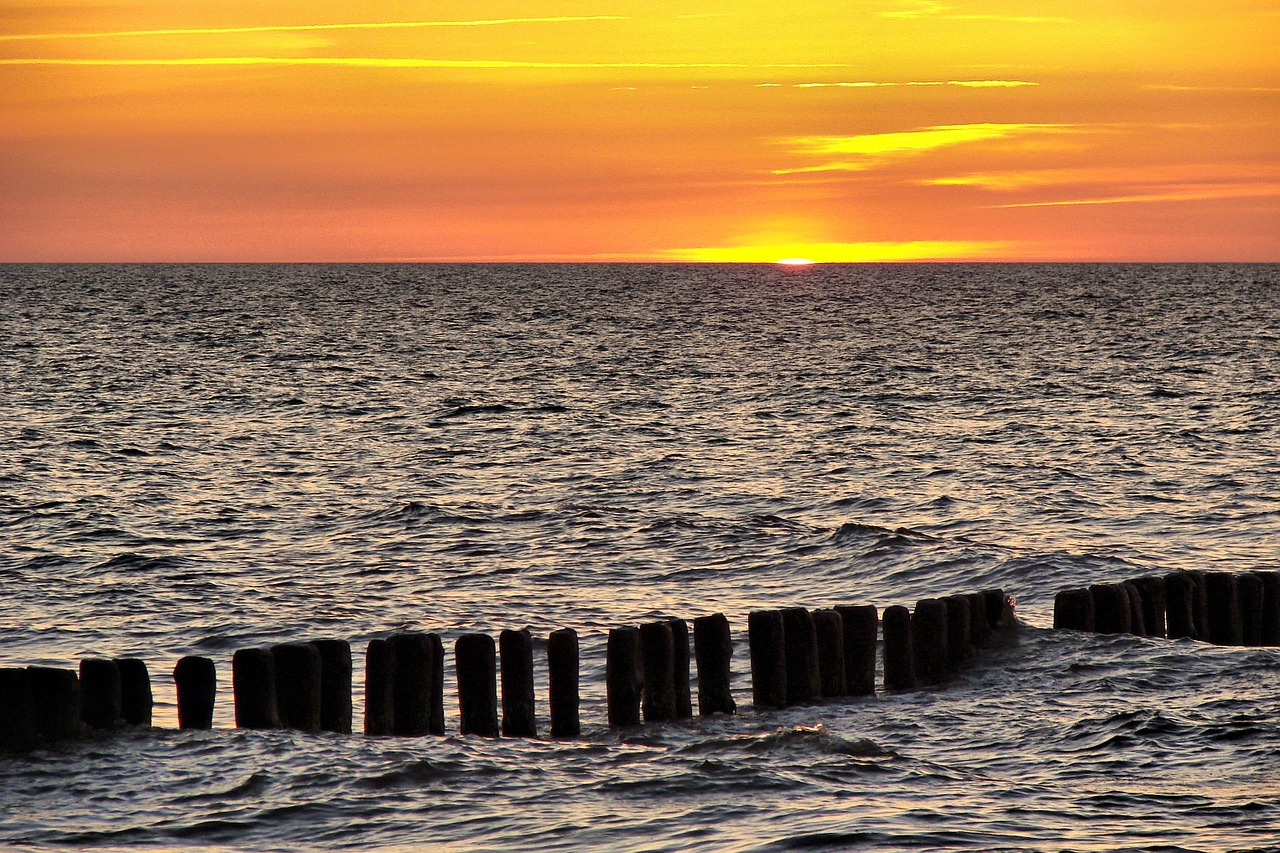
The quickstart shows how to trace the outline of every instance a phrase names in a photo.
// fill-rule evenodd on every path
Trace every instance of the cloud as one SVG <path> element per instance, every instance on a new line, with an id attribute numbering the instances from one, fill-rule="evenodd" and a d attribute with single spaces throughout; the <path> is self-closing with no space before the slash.
<path id="1" fill-rule="evenodd" d="M 712 63 L 614 62 L 552 62 L 481 59 L 451 60 L 421 58 L 224 56 L 207 57 L 88 59 L 52 58 L 0 58 L 0 65 L 35 66 L 240 66 L 268 65 L 287 66 L 326 66 L 374 68 L 558 69 L 766 69 L 789 68 L 830 68 L 847 67 L 841 64 L 776 64 Z"/>
<path id="2" fill-rule="evenodd" d="M 971 21 L 992 21 L 1016 23 L 1037 24 L 1051 23 L 1055 24 L 1072 23 L 1074 19 L 1058 16 L 1016 15 L 985 13 L 965 13 L 956 11 L 959 7 L 929 0 L 918 0 L 907 8 L 881 12 L 880 17 L 903 19 L 923 19 L 927 18 L 948 20 Z"/>
<path id="3" fill-rule="evenodd" d="M 1004 204 L 991 206 L 1000 209 L 1124 204 L 1198 201 L 1239 198 L 1280 197 L 1280 183 L 1262 183 L 1258 184 L 1229 184 L 1173 187 L 1153 192 L 1086 198 Z"/>
<path id="4" fill-rule="evenodd" d="M 186 35 L 209 35 L 315 31 L 424 28 L 437 27 L 480 27 L 522 24 L 629 20 L 623 16 L 551 16 L 547 17 L 522 17 L 468 20 L 431 21 L 358 22 L 325 24 L 246 26 L 239 27 L 132 30 L 97 32 L 10 34 L 0 35 L 0 41 L 72 39 L 111 38 Z"/>
<path id="5" fill-rule="evenodd" d="M 835 158 L 823 164 L 773 170 L 778 175 L 827 171 L 863 171 L 895 157 L 919 155 L 934 150 L 963 144 L 1007 140 L 1028 136 L 1079 132 L 1078 126 L 1059 124 L 1008 124 L 981 123 L 977 124 L 935 126 L 908 131 L 847 136 L 813 136 L 789 138 L 781 141 L 799 155 Z"/>
<path id="6" fill-rule="evenodd" d="M 897 82 L 860 81 L 846 82 L 807 82 L 791 84 L 794 88 L 872 88 L 895 87 L 931 87 L 952 86 L 970 88 L 1010 88 L 1039 86 L 1036 82 L 1009 80 L 950 80 L 948 81 L 919 81 Z M 780 84 L 759 84 L 763 86 L 776 86 Z"/>

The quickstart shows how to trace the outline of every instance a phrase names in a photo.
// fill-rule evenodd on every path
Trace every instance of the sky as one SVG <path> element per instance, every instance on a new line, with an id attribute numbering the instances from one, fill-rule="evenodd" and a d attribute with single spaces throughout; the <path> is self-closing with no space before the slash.
<path id="1" fill-rule="evenodd" d="M 891 261 L 1280 261 L 1280 0 L 784 0 L 457 0 L 358 2 L 335 0 L 56 0 L 0 2 L 0 262 L 443 261 Z"/>

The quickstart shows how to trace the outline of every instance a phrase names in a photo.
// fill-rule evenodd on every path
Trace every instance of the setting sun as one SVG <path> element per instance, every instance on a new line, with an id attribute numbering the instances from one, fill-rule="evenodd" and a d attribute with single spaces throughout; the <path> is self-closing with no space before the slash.
<path id="1" fill-rule="evenodd" d="M 777 261 L 777 264 L 787 266 L 805 266 L 812 265 L 815 263 L 812 259 L 797 257 L 790 257 L 786 258 L 783 258 Z"/>

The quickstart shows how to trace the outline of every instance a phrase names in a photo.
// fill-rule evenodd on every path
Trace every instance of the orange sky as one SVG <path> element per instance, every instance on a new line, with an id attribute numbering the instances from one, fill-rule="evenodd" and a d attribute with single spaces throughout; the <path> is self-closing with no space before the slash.
<path id="1" fill-rule="evenodd" d="M 435 0 L 428 2 L 182 0 L 0 2 L 0 261 L 689 260 L 923 260 L 1280 260 L 1280 0 L 1082 0 L 1018 3 L 995 0 L 685 0 Z"/>

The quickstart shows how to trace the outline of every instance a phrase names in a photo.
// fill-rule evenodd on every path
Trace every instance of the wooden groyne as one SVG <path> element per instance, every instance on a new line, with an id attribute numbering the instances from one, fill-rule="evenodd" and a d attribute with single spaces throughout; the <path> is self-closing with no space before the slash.
<path id="1" fill-rule="evenodd" d="M 738 710 L 731 691 L 733 646 L 730 623 L 721 613 L 692 620 L 665 619 L 611 629 L 606 640 L 606 721 L 612 728 L 687 719 L 695 714 L 690 665 L 696 666 L 698 715 L 733 714 Z M 873 605 L 844 605 L 812 611 L 801 607 L 751 612 L 747 624 L 753 705 L 764 710 L 874 693 L 880 619 Z M 113 660 L 94 658 L 81 661 L 78 671 L 38 666 L 0 669 L 0 748 L 21 749 L 126 725 L 150 726 L 153 700 L 147 663 L 135 658 Z M 352 648 L 346 639 L 322 639 L 235 650 L 230 664 L 235 727 L 247 729 L 281 729 L 348 734 L 353 731 Z M 884 689 L 894 691 L 942 683 L 970 659 L 999 625 L 1006 606 L 1003 592 L 991 591 L 918 601 L 913 612 L 904 607 L 888 607 L 883 620 Z M 453 650 L 459 734 L 491 737 L 537 738 L 533 636 L 526 629 L 501 631 L 497 642 L 485 633 L 465 633 L 456 639 Z M 444 696 L 445 648 L 438 634 L 406 631 L 370 641 L 365 650 L 364 735 L 408 737 L 445 734 Z M 581 735 L 578 634 L 571 628 L 552 631 L 546 641 L 550 737 L 572 739 Z M 211 658 L 187 655 L 173 669 L 180 729 L 209 729 L 213 726 L 219 674 Z"/>
<path id="2" fill-rule="evenodd" d="M 1117 583 L 1103 583 L 1063 590 L 1055 595 L 1054 628 L 1173 639 L 1187 638 L 1225 646 L 1280 646 L 1280 571 L 1233 572 L 1178 571 L 1166 574 L 1145 576 Z"/>

